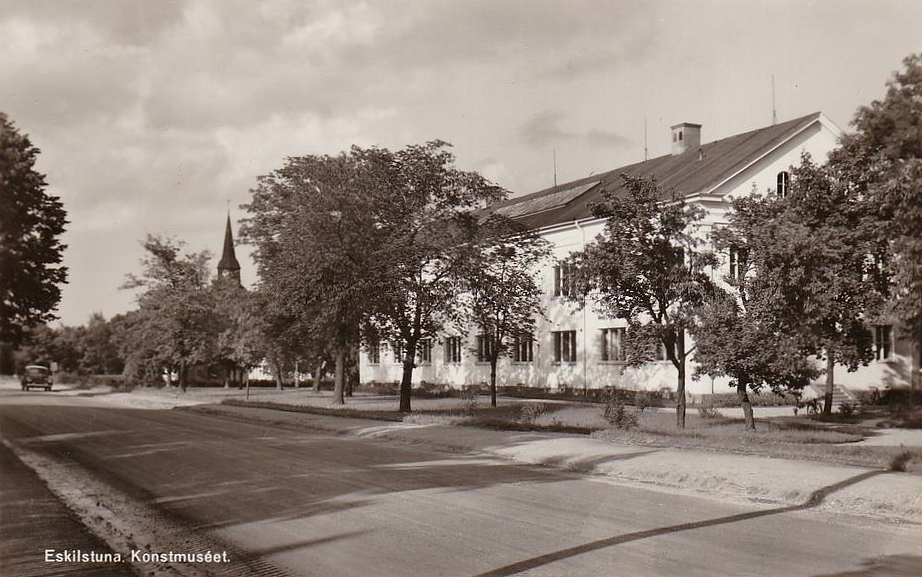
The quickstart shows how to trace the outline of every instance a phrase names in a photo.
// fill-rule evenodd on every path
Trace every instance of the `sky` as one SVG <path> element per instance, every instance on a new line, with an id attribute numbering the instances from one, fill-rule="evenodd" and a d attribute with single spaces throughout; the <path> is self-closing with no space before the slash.
<path id="1" fill-rule="evenodd" d="M 109 317 L 134 307 L 136 294 L 119 288 L 128 273 L 140 273 L 141 242 L 147 234 L 169 234 L 186 242 L 190 251 L 211 250 L 219 259 L 228 207 L 236 224 L 257 177 L 282 166 L 287 156 L 334 154 L 353 145 L 396 148 L 437 139 L 452 143 L 457 168 L 477 171 L 517 195 L 553 185 L 555 160 L 559 183 L 644 160 L 645 127 L 650 158 L 670 152 L 670 126 L 682 122 L 702 123 L 702 143 L 771 124 L 772 88 L 779 122 L 821 110 L 844 131 L 858 107 L 884 95 L 885 84 L 905 56 L 922 50 L 922 2 L 915 0 L 641 0 L 378 0 L 366 2 L 343 0 L 0 0 L 0 108 L 41 151 L 36 167 L 47 176 L 48 192 L 61 197 L 71 221 L 64 236 L 69 277 L 58 312 L 62 324 L 83 325 L 95 311 Z M 237 247 L 245 285 L 256 283 L 256 271 L 246 247 Z"/>

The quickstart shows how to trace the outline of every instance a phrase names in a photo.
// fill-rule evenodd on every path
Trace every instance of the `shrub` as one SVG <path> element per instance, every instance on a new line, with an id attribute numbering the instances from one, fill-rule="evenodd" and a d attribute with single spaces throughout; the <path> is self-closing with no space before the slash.
<path id="1" fill-rule="evenodd" d="M 892 457 L 889 464 L 890 471 L 906 472 L 908 463 L 914 459 L 915 455 L 912 451 L 905 449 L 901 445 L 901 450 Z"/>
<path id="2" fill-rule="evenodd" d="M 479 404 L 476 390 L 472 389 L 463 390 L 460 396 L 462 409 L 462 413 L 469 416 L 473 416 L 476 414 Z"/>
<path id="3" fill-rule="evenodd" d="M 843 401 L 839 406 L 838 412 L 842 415 L 847 418 L 852 416 L 857 411 L 858 407 L 857 405 L 853 403 L 848 401 Z"/>
<path id="4" fill-rule="evenodd" d="M 547 406 L 542 403 L 529 403 L 522 406 L 520 412 L 520 419 L 522 422 L 532 424 L 542 415 L 547 412 Z"/>
<path id="5" fill-rule="evenodd" d="M 635 394 L 634 399 L 634 405 L 637 410 L 642 413 L 650 404 L 650 398 L 649 394 L 645 391 L 638 390 Z"/>
<path id="6" fill-rule="evenodd" d="M 697 408 L 700 417 L 707 419 L 719 419 L 723 416 L 717 408 L 710 404 L 703 404 Z"/>
<path id="7" fill-rule="evenodd" d="M 610 397 L 603 410 L 604 417 L 611 426 L 616 429 L 626 430 L 638 428 L 638 422 L 636 414 L 626 409 L 626 405 L 615 396 Z"/>

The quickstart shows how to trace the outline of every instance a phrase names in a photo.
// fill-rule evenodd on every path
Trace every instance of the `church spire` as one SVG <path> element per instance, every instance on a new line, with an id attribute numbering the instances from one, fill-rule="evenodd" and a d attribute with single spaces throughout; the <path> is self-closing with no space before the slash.
<path id="1" fill-rule="evenodd" d="M 224 241 L 222 257 L 218 264 L 218 276 L 221 278 L 229 278 L 234 280 L 240 285 L 240 272 L 241 268 L 235 254 L 230 216 L 228 212 Z"/>

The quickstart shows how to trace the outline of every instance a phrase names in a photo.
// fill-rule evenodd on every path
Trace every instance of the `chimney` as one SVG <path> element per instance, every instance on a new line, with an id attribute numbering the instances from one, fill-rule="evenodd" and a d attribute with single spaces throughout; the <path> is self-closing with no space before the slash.
<path id="1" fill-rule="evenodd" d="M 701 143 L 701 125 L 692 123 L 685 122 L 672 126 L 672 155 L 679 155 L 689 151 L 695 151 L 699 150 Z"/>

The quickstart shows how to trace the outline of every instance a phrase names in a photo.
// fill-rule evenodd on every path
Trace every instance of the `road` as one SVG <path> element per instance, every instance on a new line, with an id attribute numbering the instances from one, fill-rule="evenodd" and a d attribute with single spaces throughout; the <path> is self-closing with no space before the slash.
<path id="1" fill-rule="evenodd" d="M 151 535 L 153 551 L 184 546 L 157 524 L 182 528 L 188 549 L 225 547 L 232 561 L 214 572 L 228 574 L 359 576 L 497 575 L 556 575 L 807 576 L 922 575 L 922 529 L 822 513 L 812 509 L 747 506 L 603 482 L 579 474 L 379 440 L 294 431 L 187 412 L 120 408 L 95 398 L 5 390 L 0 393 L 0 434 L 9 445 L 83 472 L 102 487 L 93 499 L 105 506 L 109 489 L 134 503 L 134 509 L 123 502 L 115 515 L 131 520 L 133 511 L 149 511 L 148 527 L 136 532 Z"/>

